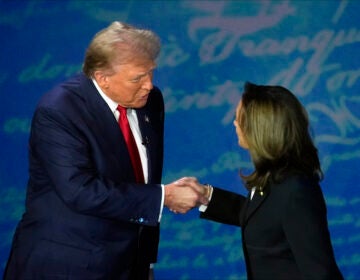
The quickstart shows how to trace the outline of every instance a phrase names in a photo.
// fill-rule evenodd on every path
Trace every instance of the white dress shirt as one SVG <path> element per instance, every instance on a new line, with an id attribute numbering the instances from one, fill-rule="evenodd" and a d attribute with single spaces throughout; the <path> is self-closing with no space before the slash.
<path id="1" fill-rule="evenodd" d="M 148 181 L 148 164 L 146 147 L 142 144 L 142 140 L 141 133 L 139 128 L 136 110 L 129 108 L 127 110 L 127 115 L 131 131 L 135 139 L 139 153 L 141 161 L 145 183 L 149 182 Z M 97 83 L 93 78 L 92 80 L 100 95 L 108 105 L 110 109 L 113 113 L 116 120 L 118 120 L 120 114 L 118 110 L 117 111 L 118 104 L 109 98 L 101 89 Z M 160 212 L 158 220 L 160 222 L 162 214 L 164 203 L 164 186 L 162 185 L 162 195 Z"/>

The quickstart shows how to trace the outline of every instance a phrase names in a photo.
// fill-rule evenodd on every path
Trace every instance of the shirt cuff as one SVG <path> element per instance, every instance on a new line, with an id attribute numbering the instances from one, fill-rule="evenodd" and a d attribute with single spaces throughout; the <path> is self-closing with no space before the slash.
<path id="1" fill-rule="evenodd" d="M 161 184 L 162 192 L 162 196 L 161 200 L 160 211 L 158 221 L 160 223 L 162 216 L 163 209 L 164 205 L 164 197 L 165 193 L 164 186 L 165 185 Z"/>
<path id="2" fill-rule="evenodd" d="M 198 209 L 199 209 L 200 212 L 205 212 L 207 208 L 207 205 L 200 205 Z"/>
<path id="3" fill-rule="evenodd" d="M 200 205 L 198 209 L 199 209 L 200 212 L 205 212 L 207 209 L 208 205 Z M 210 186 L 210 193 L 208 201 L 208 203 L 210 203 L 212 196 L 213 192 L 213 188 L 214 187 Z"/>

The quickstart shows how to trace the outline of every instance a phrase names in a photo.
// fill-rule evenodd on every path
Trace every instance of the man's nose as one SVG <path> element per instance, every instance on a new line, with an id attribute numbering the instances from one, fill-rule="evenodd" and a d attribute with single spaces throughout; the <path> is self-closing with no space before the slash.
<path id="1" fill-rule="evenodd" d="M 146 75 L 143 79 L 144 79 L 143 84 L 143 86 L 142 87 L 148 90 L 151 90 L 153 87 L 152 76 L 153 75 L 149 73 L 149 74 Z"/>

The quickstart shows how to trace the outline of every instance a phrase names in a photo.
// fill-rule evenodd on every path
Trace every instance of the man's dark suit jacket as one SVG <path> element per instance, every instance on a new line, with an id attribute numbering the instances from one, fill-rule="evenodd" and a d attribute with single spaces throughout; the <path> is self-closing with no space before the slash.
<path id="1" fill-rule="evenodd" d="M 82 74 L 55 88 L 41 99 L 33 117 L 29 145 L 30 174 L 26 199 L 26 210 L 15 232 L 12 248 L 6 271 L 5 279 L 103 279 L 145 279 L 149 264 L 156 261 L 159 238 L 159 225 L 158 221 L 161 204 L 161 182 L 163 159 L 164 104 L 161 92 L 155 87 L 151 92 L 146 106 L 137 110 L 139 125 L 147 152 L 149 171 L 149 182 L 145 185 L 137 185 L 124 139 L 115 117 L 90 80 Z"/>
<path id="2" fill-rule="evenodd" d="M 203 218 L 227 224 L 241 226 L 242 230 L 242 243 L 246 266 L 248 279 L 281 280 L 279 279 L 294 280 L 299 279 L 308 280 L 343 279 L 335 260 L 328 229 L 326 207 L 322 192 L 319 185 L 314 181 L 297 176 L 290 176 L 280 184 L 272 184 L 267 187 L 262 195 L 256 191 L 252 200 L 243 196 L 218 188 L 214 188 L 212 198 L 205 212 L 199 214 Z"/>

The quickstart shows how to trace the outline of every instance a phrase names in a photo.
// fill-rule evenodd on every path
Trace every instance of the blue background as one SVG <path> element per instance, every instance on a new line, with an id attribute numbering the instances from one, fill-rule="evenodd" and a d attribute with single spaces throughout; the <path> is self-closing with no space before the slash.
<path id="1" fill-rule="evenodd" d="M 0 95 L 0 274 L 7 259 L 14 229 L 23 212 L 27 175 L 27 144 L 30 120 L 38 98 L 52 87 L 80 70 L 86 48 L 95 33 L 115 20 L 124 21 L 140 27 L 152 29 L 160 36 L 163 45 L 153 82 L 163 90 L 166 104 L 166 127 L 164 184 L 183 176 L 196 176 L 200 180 L 226 189 L 245 194 L 245 190 L 238 176 L 238 170 L 251 168 L 248 153 L 239 148 L 232 122 L 245 80 L 260 84 L 281 84 L 295 93 L 309 111 L 315 141 L 318 147 L 325 176 L 322 186 L 328 208 L 328 221 L 337 261 L 346 279 L 360 279 L 360 195 L 359 191 L 360 125 L 360 51 L 360 1 L 127 1 L 4 1 L 0 2 Z M 156 279 L 246 279 L 239 228 L 219 224 L 198 219 L 198 210 L 194 209 L 185 215 L 176 215 L 165 210 L 162 222 L 159 262 L 156 266 Z"/>

